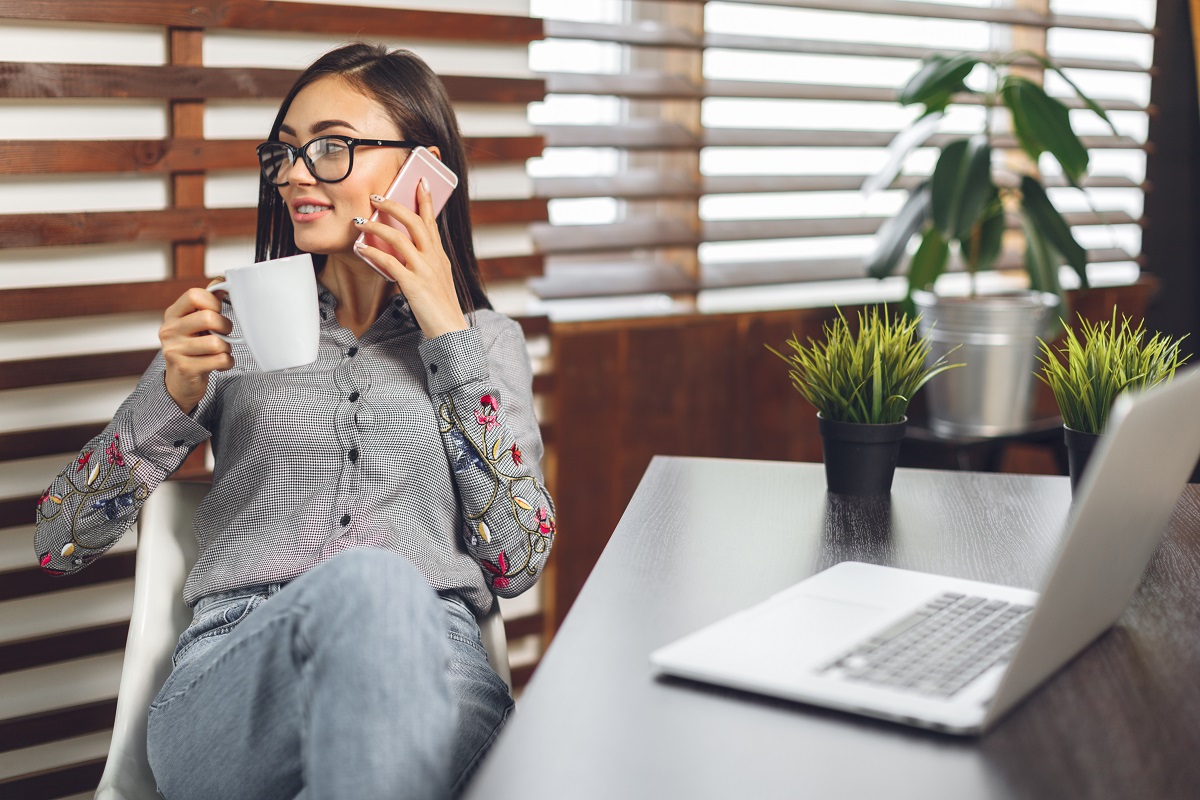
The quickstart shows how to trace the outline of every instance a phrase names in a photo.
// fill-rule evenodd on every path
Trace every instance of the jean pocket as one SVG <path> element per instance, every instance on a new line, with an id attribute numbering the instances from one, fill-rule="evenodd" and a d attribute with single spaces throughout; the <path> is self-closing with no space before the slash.
<path id="1" fill-rule="evenodd" d="M 261 595 L 250 595 L 216 605 L 195 618 L 179 639 L 172 658 L 173 666 L 178 667 L 189 651 L 193 651 L 197 644 L 229 633 L 253 610 L 266 598 Z"/>

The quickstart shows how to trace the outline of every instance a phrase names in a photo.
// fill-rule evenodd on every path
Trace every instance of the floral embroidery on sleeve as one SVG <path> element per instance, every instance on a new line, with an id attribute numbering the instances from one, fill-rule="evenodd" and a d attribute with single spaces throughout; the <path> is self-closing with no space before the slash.
<path id="1" fill-rule="evenodd" d="M 447 434 L 457 449 L 452 470 L 457 474 L 473 468 L 491 480 L 491 492 L 482 498 L 464 499 L 465 529 L 468 544 L 474 547 L 493 543 L 494 529 L 504 521 L 506 528 L 516 527 L 525 537 L 525 552 L 520 564 L 511 563 L 507 550 L 500 550 L 494 561 L 477 556 L 494 590 L 507 589 L 511 579 L 523 572 L 536 577 L 538 572 L 537 557 L 547 552 L 556 532 L 554 521 L 544 490 L 535 476 L 522 474 L 523 458 L 518 442 L 504 443 L 505 428 L 499 424 L 500 401 L 492 394 L 479 395 L 478 404 L 465 418 L 457 413 L 453 399 L 445 398 L 439 410 L 443 425 L 441 432 Z"/>
<path id="2" fill-rule="evenodd" d="M 88 564 L 114 544 L 127 527 L 85 525 L 92 515 L 99 514 L 108 522 L 117 522 L 137 511 L 150 492 L 147 485 L 136 480 L 135 473 L 140 461 L 128 469 L 121 449 L 119 433 L 114 433 L 100 456 L 98 447 L 82 453 L 58 475 L 50 487 L 44 491 L 38 501 L 36 517 L 37 524 L 59 520 L 68 523 L 55 529 L 67 528 L 68 540 L 38 553 L 39 565 L 48 574 L 61 575 Z"/>

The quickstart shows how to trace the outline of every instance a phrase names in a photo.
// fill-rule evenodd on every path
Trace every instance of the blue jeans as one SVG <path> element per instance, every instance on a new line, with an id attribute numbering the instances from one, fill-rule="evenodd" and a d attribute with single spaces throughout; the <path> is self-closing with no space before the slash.
<path id="1" fill-rule="evenodd" d="M 193 622 L 179 639 L 172 672 L 149 709 L 148 756 L 161 793 L 169 800 L 225 798 L 303 800 L 450 797 L 462 789 L 513 708 L 508 689 L 489 665 L 472 612 L 455 595 L 437 595 L 415 568 L 400 556 L 376 548 L 345 551 L 290 582 L 209 595 L 196 603 Z"/>

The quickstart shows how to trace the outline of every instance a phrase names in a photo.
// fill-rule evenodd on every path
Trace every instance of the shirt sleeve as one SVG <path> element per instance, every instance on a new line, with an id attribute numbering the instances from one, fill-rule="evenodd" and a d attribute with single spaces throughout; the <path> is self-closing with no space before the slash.
<path id="1" fill-rule="evenodd" d="M 36 512 L 35 551 L 42 569 L 53 576 L 77 573 L 110 548 L 133 525 L 147 496 L 164 480 L 177 470 L 191 451 L 210 437 L 209 429 L 199 421 L 209 413 L 215 382 L 210 380 L 209 390 L 191 416 L 182 412 L 165 388 L 165 362 L 160 351 L 128 398 L 119 407 L 112 421 L 61 470 L 39 499 Z"/>
<path id="2" fill-rule="evenodd" d="M 479 327 L 448 333 L 423 343 L 420 348 L 430 392 L 439 411 L 439 427 L 458 489 L 464 520 L 463 537 L 465 546 L 478 563 L 493 593 L 512 598 L 534 585 L 547 560 L 556 531 L 553 502 L 543 483 L 541 464 L 543 445 L 533 407 L 532 372 L 521 329 L 513 320 L 505 319 L 498 336 L 486 347 Z"/>

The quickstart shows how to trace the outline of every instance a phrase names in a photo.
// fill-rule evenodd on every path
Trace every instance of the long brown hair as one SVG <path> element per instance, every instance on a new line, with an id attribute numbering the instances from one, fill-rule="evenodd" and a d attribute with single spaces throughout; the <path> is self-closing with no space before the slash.
<path id="1" fill-rule="evenodd" d="M 442 162 L 459 176 L 459 183 L 437 219 L 441 240 L 451 263 L 458 297 L 464 313 L 470 314 L 474 309 L 492 307 L 487 297 L 475 255 L 469 209 L 467 166 L 462 138 L 449 97 L 439 77 L 415 54 L 406 50 L 388 51 L 385 47 L 359 42 L 340 47 L 321 56 L 301 74 L 282 102 L 268 139 L 278 141 L 280 128 L 293 99 L 303 88 L 324 77 L 338 76 L 382 105 L 403 136 L 427 147 L 438 146 Z M 256 248 L 256 261 L 298 254 L 292 223 L 278 190 L 261 176 Z M 314 254 L 314 264 L 323 269 L 325 257 Z"/>

